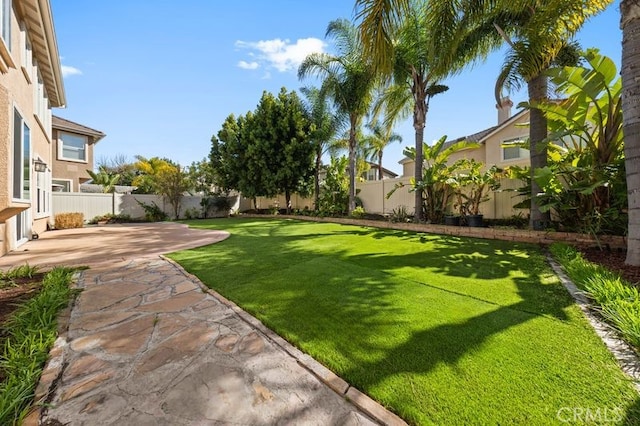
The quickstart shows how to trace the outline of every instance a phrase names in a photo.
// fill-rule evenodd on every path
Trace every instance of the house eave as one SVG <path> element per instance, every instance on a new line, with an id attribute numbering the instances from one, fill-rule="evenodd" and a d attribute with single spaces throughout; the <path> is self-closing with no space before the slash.
<path id="1" fill-rule="evenodd" d="M 60 60 L 50 4 L 49 0 L 20 0 L 16 2 L 19 12 L 26 24 L 31 42 L 34 55 L 38 64 L 50 103 L 51 107 L 63 107 L 66 103 L 66 99 Z"/>

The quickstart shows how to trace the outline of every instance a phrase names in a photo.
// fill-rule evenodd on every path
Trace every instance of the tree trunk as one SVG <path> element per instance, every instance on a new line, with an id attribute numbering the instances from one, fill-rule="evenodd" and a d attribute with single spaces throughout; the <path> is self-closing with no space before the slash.
<path id="1" fill-rule="evenodd" d="M 544 213 L 540 211 L 537 199 L 537 194 L 541 193 L 541 188 L 535 181 L 533 177 L 536 170 L 547 166 L 547 147 L 542 142 L 547 136 L 547 120 L 545 114 L 541 111 L 537 109 L 530 109 L 530 165 L 531 187 L 531 196 L 530 227 L 535 230 L 543 230 L 550 225 L 550 212 Z M 528 93 L 530 101 L 541 101 L 547 98 L 547 78 L 541 74 L 528 81 Z"/>
<path id="2" fill-rule="evenodd" d="M 319 209 L 319 199 L 320 193 L 319 195 L 320 190 L 319 175 L 321 164 L 322 148 L 320 144 L 317 149 L 316 156 L 314 182 L 314 189 L 315 197 L 314 208 L 317 212 Z"/>
<path id="3" fill-rule="evenodd" d="M 423 212 L 423 193 L 422 188 L 417 184 L 423 180 L 423 165 L 424 159 L 423 155 L 424 131 L 427 107 L 426 102 L 426 91 L 423 82 L 419 80 L 417 75 L 414 72 L 413 79 L 413 93 L 415 101 L 414 109 L 413 124 L 415 132 L 415 157 L 414 178 L 416 183 L 414 205 L 414 215 L 416 222 L 423 222 L 425 218 Z"/>
<path id="4" fill-rule="evenodd" d="M 626 264 L 640 266 L 640 105 L 638 101 L 640 97 L 640 45 L 640 3 L 636 0 L 622 0 L 620 5 L 621 19 L 621 27 L 623 35 L 621 68 L 622 86 L 622 101 L 623 121 L 625 164 L 628 195 L 628 228 Z"/>
<path id="5" fill-rule="evenodd" d="M 289 189 L 286 189 L 285 192 L 286 209 L 286 213 L 287 215 L 291 214 L 291 194 Z"/>
<path id="6" fill-rule="evenodd" d="M 349 187 L 348 210 L 349 216 L 355 208 L 355 196 L 356 192 L 355 183 L 356 161 L 356 144 L 357 118 L 351 115 L 350 120 L 349 151 Z"/>
<path id="7" fill-rule="evenodd" d="M 378 153 L 378 180 L 382 181 L 384 177 L 382 167 L 383 152 L 381 149 Z"/>

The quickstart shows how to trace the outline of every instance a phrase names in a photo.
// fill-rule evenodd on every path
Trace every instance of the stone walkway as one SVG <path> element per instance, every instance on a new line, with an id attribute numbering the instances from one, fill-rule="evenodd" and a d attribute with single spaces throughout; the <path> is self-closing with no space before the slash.
<path id="1" fill-rule="evenodd" d="M 29 416 L 25 425 L 272 425 L 276 424 L 333 425 L 403 424 L 402 420 L 365 396 L 311 358 L 296 349 L 232 303 L 205 288 L 203 284 L 176 264 L 158 255 L 141 256 L 138 250 L 128 253 L 123 239 L 117 254 L 109 263 L 103 258 L 88 257 L 91 268 L 81 273 L 77 285 L 83 289 L 70 312 L 61 321 L 67 331 L 57 340 L 36 392 L 36 398 L 42 408 Z M 162 237 L 153 236 L 153 228 L 144 228 L 144 237 L 153 241 L 161 241 L 166 252 L 186 234 L 186 227 L 173 227 L 159 227 Z M 38 260 L 30 263 L 54 264 L 51 251 L 47 260 L 40 240 L 28 243 L 21 258 L 31 251 Z M 80 264 L 83 256 L 81 249 L 70 263 Z M 96 235 L 97 230 L 89 230 L 84 234 L 76 232 L 75 237 Z M 224 236 L 210 234 L 210 242 L 220 241 Z M 114 238 L 111 233 L 99 230 L 104 239 Z M 125 235 L 122 228 L 116 228 L 119 239 Z M 141 229 L 131 228 L 127 231 L 134 235 Z M 94 246 L 103 247 L 99 241 L 91 241 Z M 48 240 L 48 249 L 56 251 Z M 8 259 L 0 257 L 0 266 Z"/>

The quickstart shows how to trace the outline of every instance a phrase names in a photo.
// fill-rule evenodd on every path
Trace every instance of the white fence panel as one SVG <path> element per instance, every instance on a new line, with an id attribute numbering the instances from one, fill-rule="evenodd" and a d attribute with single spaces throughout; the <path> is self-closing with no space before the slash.
<path id="1" fill-rule="evenodd" d="M 113 212 L 114 200 L 114 194 L 77 193 L 52 192 L 52 212 L 54 216 L 60 213 L 83 213 L 85 221 L 88 221 L 95 217 Z"/>

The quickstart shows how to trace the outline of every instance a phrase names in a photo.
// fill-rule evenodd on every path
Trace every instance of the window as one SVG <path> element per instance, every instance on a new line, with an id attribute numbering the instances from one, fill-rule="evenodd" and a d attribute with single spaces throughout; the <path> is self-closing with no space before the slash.
<path id="1" fill-rule="evenodd" d="M 52 188 L 51 179 L 51 171 L 47 169 L 45 172 L 35 172 L 36 192 L 36 217 L 45 217 L 50 215 L 50 193 Z"/>
<path id="2" fill-rule="evenodd" d="M 57 192 L 72 192 L 72 182 L 71 180 L 59 179 L 53 179 L 52 182 L 52 191 Z"/>
<path id="3" fill-rule="evenodd" d="M 501 146 L 502 156 L 502 160 L 505 161 L 515 160 L 527 158 L 529 157 L 529 150 L 525 149 L 520 146 L 524 141 L 524 138 L 516 138 L 504 141 Z"/>
<path id="4" fill-rule="evenodd" d="M 11 0 L 0 0 L 0 35 L 6 46 L 8 50 L 11 50 L 11 18 L 12 4 Z"/>
<path id="5" fill-rule="evenodd" d="M 32 47 L 27 33 L 25 24 L 21 22 L 20 26 L 21 60 L 22 69 L 25 76 L 28 82 L 31 83 L 32 81 L 33 64 L 33 60 Z"/>
<path id="6" fill-rule="evenodd" d="M 87 162 L 87 137 L 79 135 L 63 132 L 58 132 L 58 150 L 59 159 L 69 160 L 72 161 Z"/>
<path id="7" fill-rule="evenodd" d="M 30 151 L 30 130 L 17 110 L 14 108 L 13 144 L 13 199 L 30 200 L 30 174 L 31 170 Z"/>

